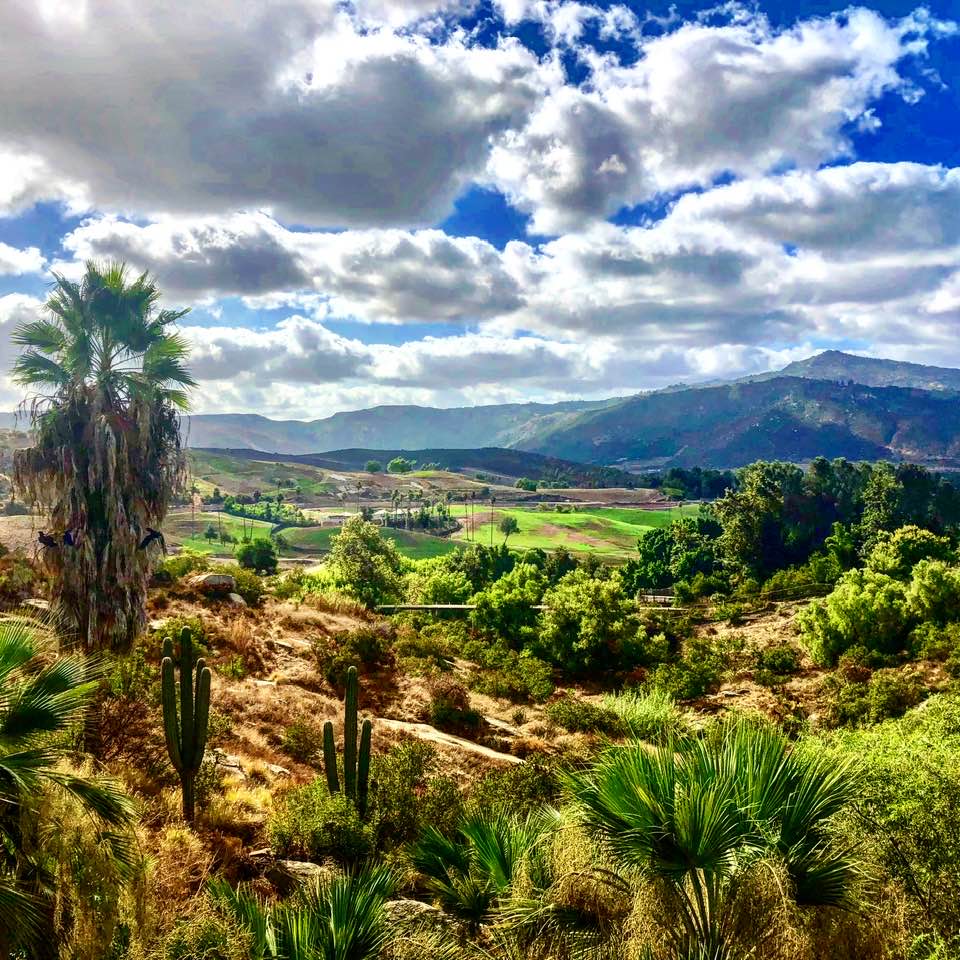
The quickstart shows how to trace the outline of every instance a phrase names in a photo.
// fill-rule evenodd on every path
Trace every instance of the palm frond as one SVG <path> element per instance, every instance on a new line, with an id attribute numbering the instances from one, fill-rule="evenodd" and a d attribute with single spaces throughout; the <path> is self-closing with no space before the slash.
<path id="1" fill-rule="evenodd" d="M 24 386 L 59 389 L 69 385 L 71 377 L 67 367 L 45 356 L 33 349 L 28 349 L 17 357 L 12 367 L 12 378 L 19 384 Z"/>

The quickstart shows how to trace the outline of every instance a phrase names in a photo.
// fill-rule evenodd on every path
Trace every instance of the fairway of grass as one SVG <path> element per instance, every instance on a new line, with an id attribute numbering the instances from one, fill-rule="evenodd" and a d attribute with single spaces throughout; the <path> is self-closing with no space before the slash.
<path id="1" fill-rule="evenodd" d="M 420 533 L 390 528 L 385 528 L 380 531 L 382 536 L 393 541 L 401 554 L 411 559 L 427 559 L 447 554 L 456 549 L 458 543 L 442 538 Z M 282 531 L 283 536 L 290 546 L 305 552 L 325 552 L 330 550 L 332 538 L 340 532 L 340 527 L 309 527 L 307 528 L 290 528 Z"/>
<path id="2" fill-rule="evenodd" d="M 244 528 L 244 520 L 225 513 L 218 514 L 214 512 L 198 512 L 195 521 L 191 521 L 190 512 L 186 511 L 172 515 L 165 525 L 165 536 L 171 545 L 179 545 L 194 552 L 207 553 L 232 553 L 236 546 L 235 542 L 223 544 L 218 540 L 209 541 L 202 535 L 211 523 L 214 528 L 230 534 L 238 541 L 243 537 L 245 529 L 248 536 L 259 537 L 269 536 L 273 524 L 263 521 L 246 519 Z"/>
<path id="3" fill-rule="evenodd" d="M 682 516 L 693 516 L 698 508 L 692 505 L 683 509 L 659 510 L 607 507 L 590 507 L 571 512 L 563 512 L 518 508 L 494 509 L 492 522 L 477 522 L 475 539 L 482 544 L 496 543 L 503 543 L 503 535 L 496 528 L 503 516 L 511 516 L 517 520 L 519 531 L 508 539 L 508 544 L 512 549 L 522 550 L 539 548 L 548 551 L 563 547 L 572 552 L 591 553 L 612 558 L 627 558 L 635 552 L 637 540 L 651 530 L 665 526 Z M 487 519 L 490 515 L 488 508 L 483 514 Z M 457 535 L 462 539 L 466 534 L 462 531 Z"/>

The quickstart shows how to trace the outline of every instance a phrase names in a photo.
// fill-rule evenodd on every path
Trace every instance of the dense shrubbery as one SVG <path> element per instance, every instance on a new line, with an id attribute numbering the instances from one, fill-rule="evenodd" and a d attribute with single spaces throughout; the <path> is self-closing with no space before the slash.
<path id="1" fill-rule="evenodd" d="M 389 664 L 392 658 L 393 627 L 388 624 L 380 623 L 348 631 L 342 631 L 329 636 L 323 635 L 314 640 L 313 647 L 320 673 L 329 684 L 339 690 L 344 687 L 347 672 L 352 665 L 365 674 L 380 669 Z"/>

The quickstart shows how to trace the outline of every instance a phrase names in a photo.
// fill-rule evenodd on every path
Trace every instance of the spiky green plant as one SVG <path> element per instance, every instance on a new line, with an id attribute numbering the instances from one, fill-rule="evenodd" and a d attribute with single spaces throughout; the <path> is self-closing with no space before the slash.
<path id="1" fill-rule="evenodd" d="M 90 818 L 91 827 L 105 843 L 119 867 L 127 871 L 135 861 L 126 828 L 133 821 L 133 805 L 113 781 L 73 774 L 66 765 L 70 732 L 80 725 L 98 684 L 94 666 L 80 656 L 55 657 L 53 635 L 31 620 L 10 615 L 0 619 L 0 957 L 10 956 L 17 948 L 31 956 L 30 945 L 38 936 L 50 941 L 52 884 L 44 858 L 44 834 L 36 829 L 40 796 L 48 787 L 65 792 Z"/>
<path id="2" fill-rule="evenodd" d="M 785 868 L 797 904 L 847 906 L 859 868 L 850 851 L 834 844 L 828 828 L 831 818 L 856 797 L 860 780 L 853 766 L 793 750 L 784 737 L 772 728 L 741 721 L 728 726 L 720 736 L 651 750 L 640 743 L 609 750 L 590 770 L 568 775 L 568 788 L 584 826 L 609 849 L 617 860 L 669 885 L 675 897 L 677 925 L 664 933 L 672 939 L 675 955 L 682 958 L 695 949 L 720 954 L 728 947 L 727 897 L 741 875 L 764 858 L 776 858 Z"/>
<path id="3" fill-rule="evenodd" d="M 44 549 L 44 559 L 51 573 L 53 608 L 89 649 L 127 649 L 144 627 L 146 590 L 155 544 L 142 546 L 150 529 L 160 530 L 172 496 L 182 482 L 186 464 L 180 447 L 178 411 L 187 407 L 186 389 L 195 384 L 185 366 L 189 344 L 171 328 L 187 312 L 159 309 L 160 291 L 146 273 L 131 279 L 124 265 L 88 263 L 82 279 L 76 283 L 57 273 L 45 316 L 19 325 L 11 339 L 24 349 L 13 365 L 13 379 L 33 393 L 27 404 L 33 432 L 33 445 L 14 454 L 14 484 L 21 497 L 42 511 L 57 543 Z"/>
<path id="4" fill-rule="evenodd" d="M 161 696 L 166 744 L 168 753 L 181 782 L 183 817 L 189 824 L 195 820 L 195 781 L 203 760 L 207 735 L 211 689 L 211 672 L 202 657 L 197 660 L 194 668 L 192 634 L 187 626 L 180 632 L 178 658 L 179 680 L 179 699 L 174 673 L 174 648 L 170 638 L 164 639 L 161 669 Z M 178 698 L 180 703 L 179 716 L 177 705 Z"/>
<path id="5" fill-rule="evenodd" d="M 233 888 L 221 878 L 209 884 L 210 895 L 220 909 L 241 925 L 250 935 L 249 953 L 251 960 L 372 960 L 379 957 L 391 934 L 384 905 L 396 889 L 396 879 L 390 870 L 380 867 L 316 881 L 307 887 L 299 901 L 275 904 L 268 903 L 245 887 Z"/>
<path id="6" fill-rule="evenodd" d="M 372 731 L 372 722 L 366 718 L 360 729 L 359 751 L 357 747 L 359 682 L 357 667 L 352 666 L 347 670 L 344 715 L 343 782 L 345 795 L 353 800 L 361 817 L 365 816 L 367 807 Z M 327 720 L 323 730 L 323 747 L 324 765 L 328 788 L 332 794 L 340 791 L 333 723 Z"/>

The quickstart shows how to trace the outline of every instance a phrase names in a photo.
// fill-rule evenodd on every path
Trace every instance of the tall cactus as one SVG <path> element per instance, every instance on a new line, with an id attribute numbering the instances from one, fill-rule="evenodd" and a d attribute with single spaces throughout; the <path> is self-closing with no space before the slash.
<path id="1" fill-rule="evenodd" d="M 166 744 L 168 753 L 181 781 L 183 817 L 189 823 L 193 823 L 195 816 L 195 780 L 203 759 L 206 743 L 210 704 L 211 672 L 203 658 L 197 660 L 194 673 L 192 636 L 190 629 L 185 627 L 181 632 L 179 640 L 179 689 L 180 713 L 178 719 L 176 686 L 174 676 L 174 653 L 172 639 L 164 639 L 161 669 L 161 694 Z"/>
<path id="2" fill-rule="evenodd" d="M 359 684 L 357 668 L 352 665 L 347 671 L 344 718 L 343 777 L 345 794 L 354 801 L 361 817 L 366 814 L 371 747 L 372 725 L 369 719 L 364 720 L 359 732 L 359 751 L 357 746 L 358 726 L 358 704 Z M 332 722 L 327 721 L 323 730 L 323 755 L 328 788 L 331 793 L 339 792 L 340 784 L 337 767 L 337 756 Z"/>

